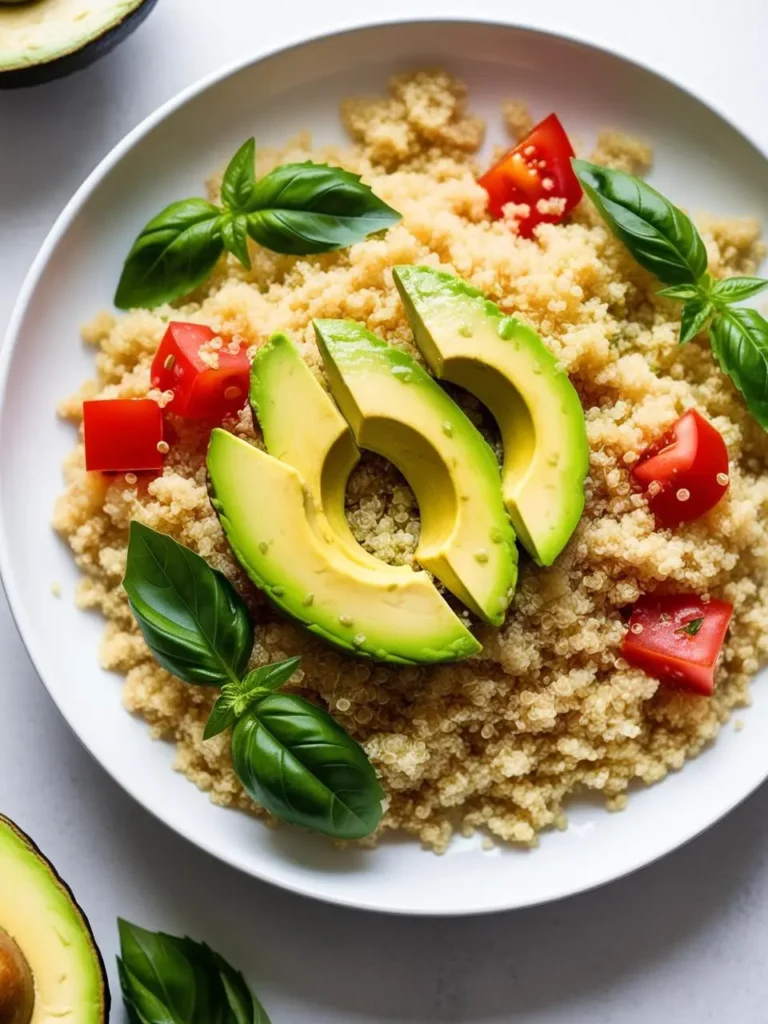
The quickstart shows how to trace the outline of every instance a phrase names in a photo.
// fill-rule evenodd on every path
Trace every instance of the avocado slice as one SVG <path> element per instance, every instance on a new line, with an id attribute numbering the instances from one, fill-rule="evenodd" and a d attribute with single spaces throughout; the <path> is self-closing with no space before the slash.
<path id="1" fill-rule="evenodd" d="M 389 574 L 393 579 L 407 580 L 412 574 L 411 568 L 390 566 L 365 550 L 357 541 L 352 533 L 345 515 L 345 493 L 349 476 L 361 456 L 348 425 L 291 340 L 284 333 L 278 333 L 257 350 L 251 369 L 250 403 L 261 428 L 268 454 L 297 470 L 311 499 L 307 506 L 307 512 L 321 537 L 333 531 L 336 540 L 353 561 Z"/>
<path id="2" fill-rule="evenodd" d="M 0 0 L 0 89 L 40 84 L 83 68 L 112 49 L 132 32 L 149 14 L 158 0 L 39 0 Z"/>
<path id="3" fill-rule="evenodd" d="M 485 404 L 498 423 L 504 445 L 503 498 L 522 544 L 538 564 L 549 566 L 566 546 L 581 516 L 584 505 L 584 484 L 590 463 L 584 415 L 580 400 L 568 377 L 533 329 L 507 315 L 464 280 L 428 267 L 398 266 L 392 272 L 420 351 L 436 376 L 466 389 Z"/>
<path id="4" fill-rule="evenodd" d="M 438 593 L 427 574 L 404 567 L 396 580 L 377 559 L 371 568 L 352 560 L 332 532 L 320 537 L 307 511 L 308 496 L 303 479 L 295 469 L 218 427 L 212 434 L 207 458 L 213 504 L 233 551 L 255 584 L 282 610 L 328 642 L 355 655 L 404 664 L 452 661 L 480 651 L 480 645 Z"/>
<path id="5" fill-rule="evenodd" d="M 315 320 L 314 326 L 333 394 L 359 445 L 384 455 L 400 469 L 416 495 L 422 518 L 421 540 L 415 555 L 418 562 L 433 573 L 447 588 L 485 622 L 501 625 L 517 581 L 517 554 L 514 531 L 502 502 L 499 468 L 493 452 L 465 414 L 423 368 L 408 354 L 391 346 L 359 324 L 340 320 Z"/>
<path id="6" fill-rule="evenodd" d="M 0 814 L 0 1024 L 49 1024 L 66 1019 L 69 1024 L 106 1024 L 109 1014 L 110 997 L 104 966 L 88 923 L 69 889 L 33 842 L 7 818 Z"/>

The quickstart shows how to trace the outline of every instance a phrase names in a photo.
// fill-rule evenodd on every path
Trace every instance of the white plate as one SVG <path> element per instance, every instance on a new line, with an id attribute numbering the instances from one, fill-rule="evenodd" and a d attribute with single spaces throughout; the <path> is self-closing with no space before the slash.
<path id="1" fill-rule="evenodd" d="M 768 166 L 764 157 L 725 121 L 681 89 L 628 62 L 584 45 L 527 30 L 493 24 L 445 21 L 377 26 L 314 40 L 219 75 L 181 95 L 126 137 L 74 196 L 42 247 L 18 300 L 0 367 L 0 560 L 10 601 L 25 643 L 53 699 L 80 739 L 110 774 L 144 806 L 189 840 L 248 873 L 301 893 L 358 907 L 417 914 L 461 914 L 513 908 L 561 897 L 614 879 L 671 851 L 728 812 L 768 776 L 768 694 L 759 685 L 742 734 L 726 727 L 714 748 L 657 787 L 636 792 L 624 814 L 610 814 L 592 802 L 571 806 L 569 831 L 545 835 L 538 851 L 480 850 L 478 842 L 460 840 L 440 859 L 410 841 L 390 842 L 374 852 L 336 851 L 323 841 L 290 827 L 271 832 L 245 815 L 218 808 L 171 768 L 172 747 L 150 741 L 145 724 L 122 710 L 120 681 L 96 667 L 102 621 L 76 611 L 71 598 L 77 575 L 68 551 L 49 528 L 51 509 L 61 486 L 60 462 L 73 444 L 72 429 L 55 419 L 54 405 L 92 372 L 92 356 L 78 341 L 78 325 L 110 302 L 124 256 L 139 226 L 171 199 L 199 193 L 203 178 L 253 132 L 261 144 L 277 143 L 307 125 L 321 142 L 342 141 L 336 103 L 349 93 L 382 92 L 392 71 L 439 64 L 460 75 L 470 86 L 472 107 L 489 119 L 489 145 L 503 140 L 499 103 L 504 97 L 523 96 L 538 116 L 557 109 L 572 132 L 589 141 L 601 126 L 615 126 L 650 138 L 658 155 L 652 181 L 682 204 L 726 214 L 757 213 L 768 224 Z M 52 581 L 64 583 L 64 600 L 51 596 Z"/>

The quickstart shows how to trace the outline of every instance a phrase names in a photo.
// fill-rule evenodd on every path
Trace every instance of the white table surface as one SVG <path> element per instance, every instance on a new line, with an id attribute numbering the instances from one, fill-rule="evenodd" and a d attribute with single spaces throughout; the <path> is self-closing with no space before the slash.
<path id="1" fill-rule="evenodd" d="M 242 876 L 186 844 L 126 797 L 80 746 L 57 713 L 31 667 L 0 594 L 0 808 L 30 832 L 73 886 L 92 923 L 117 994 L 114 966 L 116 917 L 205 939 L 247 972 L 277 1024 L 343 1024 L 522 1021 L 552 1024 L 647 1024 L 653 1022 L 756 1024 L 768 1020 L 768 791 L 765 787 L 711 831 L 666 860 L 601 890 L 553 905 L 484 919 L 431 921 L 388 918 L 337 909 L 292 896 Z M 296 0 L 286 5 L 257 0 L 163 0 L 131 39 L 97 66 L 53 86 L 0 95 L 0 326 L 5 324 L 26 269 L 59 210 L 83 178 L 119 139 L 155 107 L 194 80 L 257 49 L 362 20 L 367 5 L 351 0 Z M 566 32 L 604 45 L 670 74 L 726 113 L 768 149 L 765 97 L 768 86 L 768 3 L 764 0 L 579 0 L 549 0 L 544 4 L 506 0 L 482 0 L 466 6 L 446 0 L 390 0 L 376 12 L 387 19 L 399 14 L 484 14 Z"/>

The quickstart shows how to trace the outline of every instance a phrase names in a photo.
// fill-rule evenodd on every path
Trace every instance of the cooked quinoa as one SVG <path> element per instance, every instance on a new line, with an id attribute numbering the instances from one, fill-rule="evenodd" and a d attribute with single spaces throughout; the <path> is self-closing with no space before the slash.
<path id="1" fill-rule="evenodd" d="M 423 72 L 394 78 L 387 98 L 350 100 L 341 112 L 354 143 L 348 150 L 313 150 L 308 134 L 258 158 L 260 174 L 283 162 L 308 159 L 338 163 L 364 176 L 380 196 L 403 214 L 403 223 L 342 253 L 309 258 L 282 257 L 252 245 L 253 268 L 249 273 L 232 257 L 223 258 L 212 280 L 185 305 L 96 318 L 82 333 L 96 349 L 96 378 L 60 406 L 62 415 L 79 425 L 84 398 L 146 396 L 152 357 L 171 318 L 207 323 L 227 339 L 242 338 L 256 348 L 278 329 L 290 333 L 321 380 L 323 375 L 310 324 L 312 318 L 352 318 L 417 356 L 390 270 L 397 263 L 425 263 L 467 278 L 503 308 L 533 325 L 570 374 L 584 406 L 591 454 L 586 510 L 572 541 L 553 567 L 543 570 L 522 557 L 519 587 L 503 628 L 476 625 L 483 653 L 461 664 L 403 668 L 347 659 L 275 612 L 249 582 L 226 543 L 206 490 L 206 432 L 194 423 L 169 416 L 169 451 L 160 477 L 86 474 L 82 442 L 65 462 L 66 490 L 55 510 L 55 526 L 69 543 L 83 575 L 76 600 L 108 620 L 100 657 L 104 667 L 125 675 L 125 708 L 147 719 L 152 735 L 176 743 L 176 767 L 220 804 L 259 813 L 233 774 L 226 735 L 203 743 L 202 731 L 216 691 L 184 684 L 158 666 L 144 643 L 121 588 L 130 519 L 171 534 L 225 573 L 245 597 L 257 625 L 252 665 L 303 654 L 295 689 L 327 708 L 366 749 L 388 794 L 380 831 L 403 830 L 440 852 L 453 834 L 481 828 L 507 842 L 533 844 L 542 828 L 565 826 L 567 799 L 589 790 L 601 793 L 610 809 L 623 808 L 631 782 L 656 783 L 712 740 L 733 709 L 749 703 L 749 681 L 768 653 L 768 533 L 763 522 L 768 502 L 765 435 L 714 362 L 706 343 L 677 347 L 679 306 L 655 296 L 656 284 L 611 236 L 585 201 L 566 224 L 541 226 L 534 241 L 518 239 L 509 223 L 488 220 L 485 193 L 474 179 L 485 126 L 467 111 L 466 90 L 442 72 Z M 643 593 L 656 590 L 723 596 L 736 608 L 711 699 L 666 689 L 620 658 L 627 608 Z M 731 461 L 730 488 L 724 500 L 704 518 L 673 530 L 659 530 L 628 472 L 645 446 L 692 406 L 710 418 L 725 439 Z M 419 532 L 418 512 L 408 487 L 392 466 L 365 454 L 348 487 L 348 516 L 356 538 L 370 551 L 389 562 L 411 563 Z M 756 220 L 697 217 L 715 276 L 754 272 L 763 252 Z M 648 167 L 651 152 L 641 142 L 607 131 L 592 159 L 636 172 Z M 531 116 L 516 100 L 504 108 L 511 134 L 526 132 Z M 260 445 L 258 430 L 245 410 L 225 427 Z M 482 409 L 470 401 L 469 412 L 482 426 Z"/>

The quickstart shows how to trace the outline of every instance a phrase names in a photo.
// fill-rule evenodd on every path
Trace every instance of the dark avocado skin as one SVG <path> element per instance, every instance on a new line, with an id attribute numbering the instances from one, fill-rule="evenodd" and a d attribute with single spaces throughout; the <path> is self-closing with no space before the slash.
<path id="1" fill-rule="evenodd" d="M 52 864 L 30 837 L 10 819 L 4 815 L 0 813 L 0 821 L 14 833 L 28 849 L 30 854 L 44 865 L 56 884 L 64 893 L 69 901 L 78 913 L 99 967 L 101 978 L 101 996 L 102 1020 L 103 1024 L 108 1024 L 110 1015 L 111 997 L 105 965 L 88 920 L 74 896 L 71 890 L 58 873 Z"/>
<path id="2" fill-rule="evenodd" d="M 45 62 L 7 71 L 0 71 L 0 89 L 22 88 L 42 84 L 66 76 L 83 69 L 111 51 L 140 25 L 155 7 L 157 0 L 143 0 L 140 6 L 127 14 L 122 21 L 74 52 Z M 10 0 L 0 0 L 0 5 Z"/>

